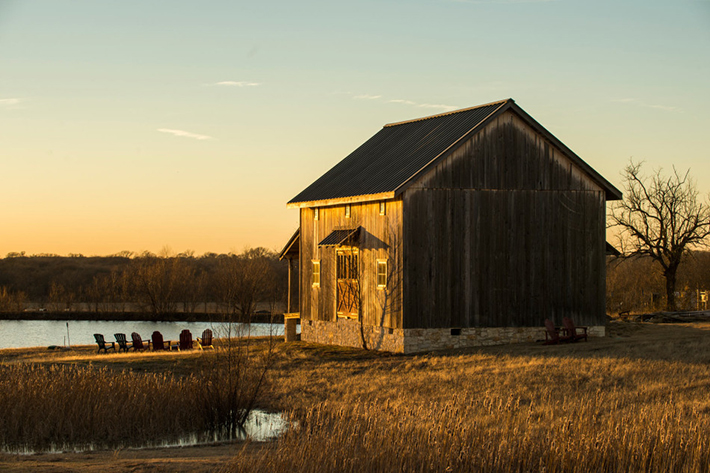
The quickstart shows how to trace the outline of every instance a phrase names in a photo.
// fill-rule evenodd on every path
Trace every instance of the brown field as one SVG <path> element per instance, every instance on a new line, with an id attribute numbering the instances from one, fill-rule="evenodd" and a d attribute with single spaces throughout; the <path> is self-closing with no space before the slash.
<path id="1" fill-rule="evenodd" d="M 163 449 L 123 449 L 84 453 L 24 455 L 0 454 L 0 470 L 5 471 L 290 471 L 709 471 L 710 459 L 710 323 L 652 324 L 613 322 L 608 338 L 560 346 L 525 344 L 414 356 L 399 356 L 300 343 L 276 345 L 276 360 L 258 407 L 289 412 L 299 426 L 276 442 L 223 444 L 218 446 Z M 14 369 L 27 364 L 72 366 L 120 379 L 129 376 L 161 379 L 166 383 L 185 383 L 210 353 L 96 355 L 88 348 L 67 353 L 39 350 L 0 350 L 0 368 Z M 4 417 L 16 417 L 10 404 L 4 405 Z M 189 389 L 175 397 L 189 403 Z"/>

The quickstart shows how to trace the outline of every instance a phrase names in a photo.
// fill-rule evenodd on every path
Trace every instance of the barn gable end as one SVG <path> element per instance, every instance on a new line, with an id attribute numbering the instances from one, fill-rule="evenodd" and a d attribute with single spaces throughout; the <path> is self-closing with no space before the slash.
<path id="1" fill-rule="evenodd" d="M 289 202 L 289 206 L 300 207 L 300 312 L 303 340 L 405 352 L 451 347 L 534 340 L 541 337 L 545 317 L 559 324 L 563 316 L 571 316 L 577 323 L 592 326 L 592 334 L 603 334 L 605 321 L 605 200 L 620 198 L 620 192 L 520 108 L 511 99 L 455 112 L 389 125 Z M 358 240 L 339 244 L 339 236 L 357 228 Z M 368 176 L 368 170 L 386 165 L 388 172 Z M 341 267 L 357 264 L 357 277 Z M 382 267 L 387 269 L 386 286 L 382 285 Z M 313 272 L 319 271 L 316 285 Z"/>

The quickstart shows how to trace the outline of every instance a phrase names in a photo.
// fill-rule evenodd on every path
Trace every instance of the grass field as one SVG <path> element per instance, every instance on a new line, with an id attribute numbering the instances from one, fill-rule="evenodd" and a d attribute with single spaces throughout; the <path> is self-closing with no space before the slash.
<path id="1" fill-rule="evenodd" d="M 264 444 L 242 443 L 196 448 L 139 450 L 128 449 L 57 455 L 0 455 L 0 470 L 33 471 L 97 471 L 107 468 L 117 471 L 421 471 L 709 471 L 710 460 L 710 324 L 663 325 L 617 322 L 610 324 L 610 336 L 572 345 L 552 346 L 525 344 L 413 356 L 390 355 L 351 349 L 303 344 L 277 344 L 275 362 L 258 407 L 287 412 L 299 425 L 277 441 Z M 64 354 L 42 350 L 1 350 L 0 361 L 4 369 L 19 369 L 15 365 L 68 366 L 141 376 L 172 375 L 171 382 L 185 382 L 210 353 L 94 355 L 89 348 Z"/>

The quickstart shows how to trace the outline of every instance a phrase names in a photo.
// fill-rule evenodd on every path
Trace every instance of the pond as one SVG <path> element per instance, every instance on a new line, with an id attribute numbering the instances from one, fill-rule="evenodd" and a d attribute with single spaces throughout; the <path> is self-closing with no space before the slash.
<path id="1" fill-rule="evenodd" d="M 184 329 L 191 330 L 193 338 L 200 337 L 203 331 L 208 328 L 212 329 L 215 337 L 225 336 L 227 332 L 227 324 L 216 322 L 179 322 L 119 321 L 86 321 L 18 320 L 8 321 L 0 320 L 0 348 L 19 348 L 76 345 L 90 345 L 95 343 L 93 334 L 98 333 L 103 334 L 107 341 L 114 341 L 114 333 L 125 333 L 129 339 L 132 332 L 138 332 L 144 340 L 149 339 L 154 331 L 160 331 L 166 340 L 178 340 L 180 332 Z M 283 336 L 284 332 L 283 324 L 251 323 L 253 324 L 232 324 L 232 336 Z"/>
<path id="2" fill-rule="evenodd" d="M 263 442 L 276 439 L 289 428 L 289 423 L 283 414 L 254 409 L 250 413 L 242 430 L 233 435 L 222 435 L 215 433 L 191 434 L 174 441 L 159 441 L 139 447 L 128 447 L 133 449 L 152 448 L 164 448 L 206 445 L 247 439 L 257 442 Z M 30 455 L 42 453 L 87 452 L 106 448 L 94 445 L 66 445 L 60 446 L 56 445 L 46 450 L 37 451 L 28 448 L 20 449 L 10 449 L 0 446 L 0 452 L 13 454 Z"/>

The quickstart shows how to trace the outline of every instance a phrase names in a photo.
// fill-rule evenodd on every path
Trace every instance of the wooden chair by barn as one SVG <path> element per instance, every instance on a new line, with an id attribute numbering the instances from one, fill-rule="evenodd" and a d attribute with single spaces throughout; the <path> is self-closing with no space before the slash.
<path id="1" fill-rule="evenodd" d="M 114 336 L 119 347 L 119 352 L 123 351 L 127 352 L 132 346 L 128 344 L 126 335 L 123 333 L 115 333 Z"/>
<path id="2" fill-rule="evenodd" d="M 187 329 L 181 330 L 179 345 L 178 349 L 182 351 L 183 350 L 189 350 L 193 349 L 193 340 L 191 332 Z"/>
<path id="3" fill-rule="evenodd" d="M 170 341 L 164 341 L 162 334 L 158 331 L 154 331 L 152 335 L 152 339 L 153 351 L 170 350 Z"/>
<path id="4" fill-rule="evenodd" d="M 546 336 L 545 345 L 549 345 L 572 341 L 572 338 L 566 335 L 561 335 L 560 330 L 556 328 L 551 320 L 545 318 Z"/>
<path id="5" fill-rule="evenodd" d="M 213 341 L 213 332 L 209 329 L 205 329 L 202 334 L 202 336 L 197 338 L 198 345 L 201 350 L 206 348 L 210 348 L 214 350 Z"/>
<path id="6" fill-rule="evenodd" d="M 564 330 L 569 338 L 573 341 L 584 339 L 584 341 L 588 341 L 587 338 L 588 337 L 587 330 L 588 328 L 583 326 L 577 327 L 575 325 L 571 318 L 567 317 L 563 317 Z"/>
<path id="7" fill-rule="evenodd" d="M 141 350 L 150 349 L 150 340 L 142 340 L 142 337 L 138 333 L 134 332 L 131 334 L 132 342 L 132 347 L 134 351 Z"/>
<path id="8" fill-rule="evenodd" d="M 103 350 L 105 354 L 110 349 L 115 351 L 115 342 L 106 342 L 103 334 L 94 334 L 95 340 L 98 346 L 98 350 L 97 353 L 99 353 Z"/>

